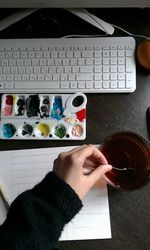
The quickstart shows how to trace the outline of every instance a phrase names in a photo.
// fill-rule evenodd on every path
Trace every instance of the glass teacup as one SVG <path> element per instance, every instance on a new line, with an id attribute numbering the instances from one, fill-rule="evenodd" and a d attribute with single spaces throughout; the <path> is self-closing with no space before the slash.
<path id="1" fill-rule="evenodd" d="M 149 141 L 142 136 L 136 133 L 127 131 L 122 131 L 124 132 L 119 132 L 108 136 L 100 146 L 100 150 L 105 156 L 109 164 L 111 164 L 114 168 L 105 175 L 106 178 L 109 184 L 113 185 L 115 187 L 125 190 L 133 190 L 139 188 L 144 185 L 147 181 L 150 174 L 150 145 Z M 114 169 L 116 168 L 121 170 Z"/>

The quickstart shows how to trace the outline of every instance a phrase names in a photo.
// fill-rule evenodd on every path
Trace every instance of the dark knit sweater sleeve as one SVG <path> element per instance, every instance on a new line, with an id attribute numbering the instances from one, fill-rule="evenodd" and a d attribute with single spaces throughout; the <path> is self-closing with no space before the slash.
<path id="1" fill-rule="evenodd" d="M 43 180 L 42 182 L 37 185 L 32 189 L 25 192 L 18 196 L 11 206 L 9 210 L 8 215 L 6 220 L 2 226 L 0 226 L 0 249 L 9 250 L 50 250 L 54 248 L 60 236 L 65 224 L 69 222 L 73 218 L 76 213 L 78 213 L 82 206 L 81 200 L 79 198 L 72 188 L 52 172 L 50 172 Z"/>

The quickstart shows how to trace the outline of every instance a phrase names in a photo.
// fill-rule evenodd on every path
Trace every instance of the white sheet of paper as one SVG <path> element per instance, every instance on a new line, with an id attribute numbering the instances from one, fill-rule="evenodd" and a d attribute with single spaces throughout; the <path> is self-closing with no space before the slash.
<path id="1" fill-rule="evenodd" d="M 12 201 L 22 192 L 33 187 L 36 184 L 42 180 L 46 173 L 52 170 L 53 166 L 53 162 L 60 152 L 70 150 L 75 147 L 57 147 L 55 148 L 27 149 L 28 150 L 0 151 L 0 175 L 2 179 L 5 184 L 10 200 Z M 75 216 L 71 222 L 66 225 L 59 240 L 71 240 L 100 239 L 111 238 L 111 231 L 109 209 L 107 190 L 107 185 L 101 182 L 100 187 L 94 187 L 88 194 L 83 201 L 83 207 L 79 213 Z M 3 205 L 0 199 L 0 224 L 5 220 L 6 216 L 6 212 Z"/>

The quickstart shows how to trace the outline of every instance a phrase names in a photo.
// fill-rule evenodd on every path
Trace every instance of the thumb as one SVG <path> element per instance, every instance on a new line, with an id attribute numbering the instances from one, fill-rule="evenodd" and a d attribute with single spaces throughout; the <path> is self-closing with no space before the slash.
<path id="1" fill-rule="evenodd" d="M 101 165 L 99 166 L 93 171 L 92 172 L 89 176 L 90 182 L 91 180 L 91 185 L 93 185 L 106 173 L 112 169 L 112 166 L 108 164 L 106 165 Z"/>

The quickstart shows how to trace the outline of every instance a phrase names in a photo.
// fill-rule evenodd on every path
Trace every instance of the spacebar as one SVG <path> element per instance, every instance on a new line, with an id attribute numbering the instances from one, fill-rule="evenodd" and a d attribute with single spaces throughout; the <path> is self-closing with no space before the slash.
<path id="1" fill-rule="evenodd" d="M 48 81 L 50 82 L 17 82 L 14 84 L 14 88 L 17 89 L 58 89 L 60 86 L 60 82 L 52 81 L 54 82 Z"/>

